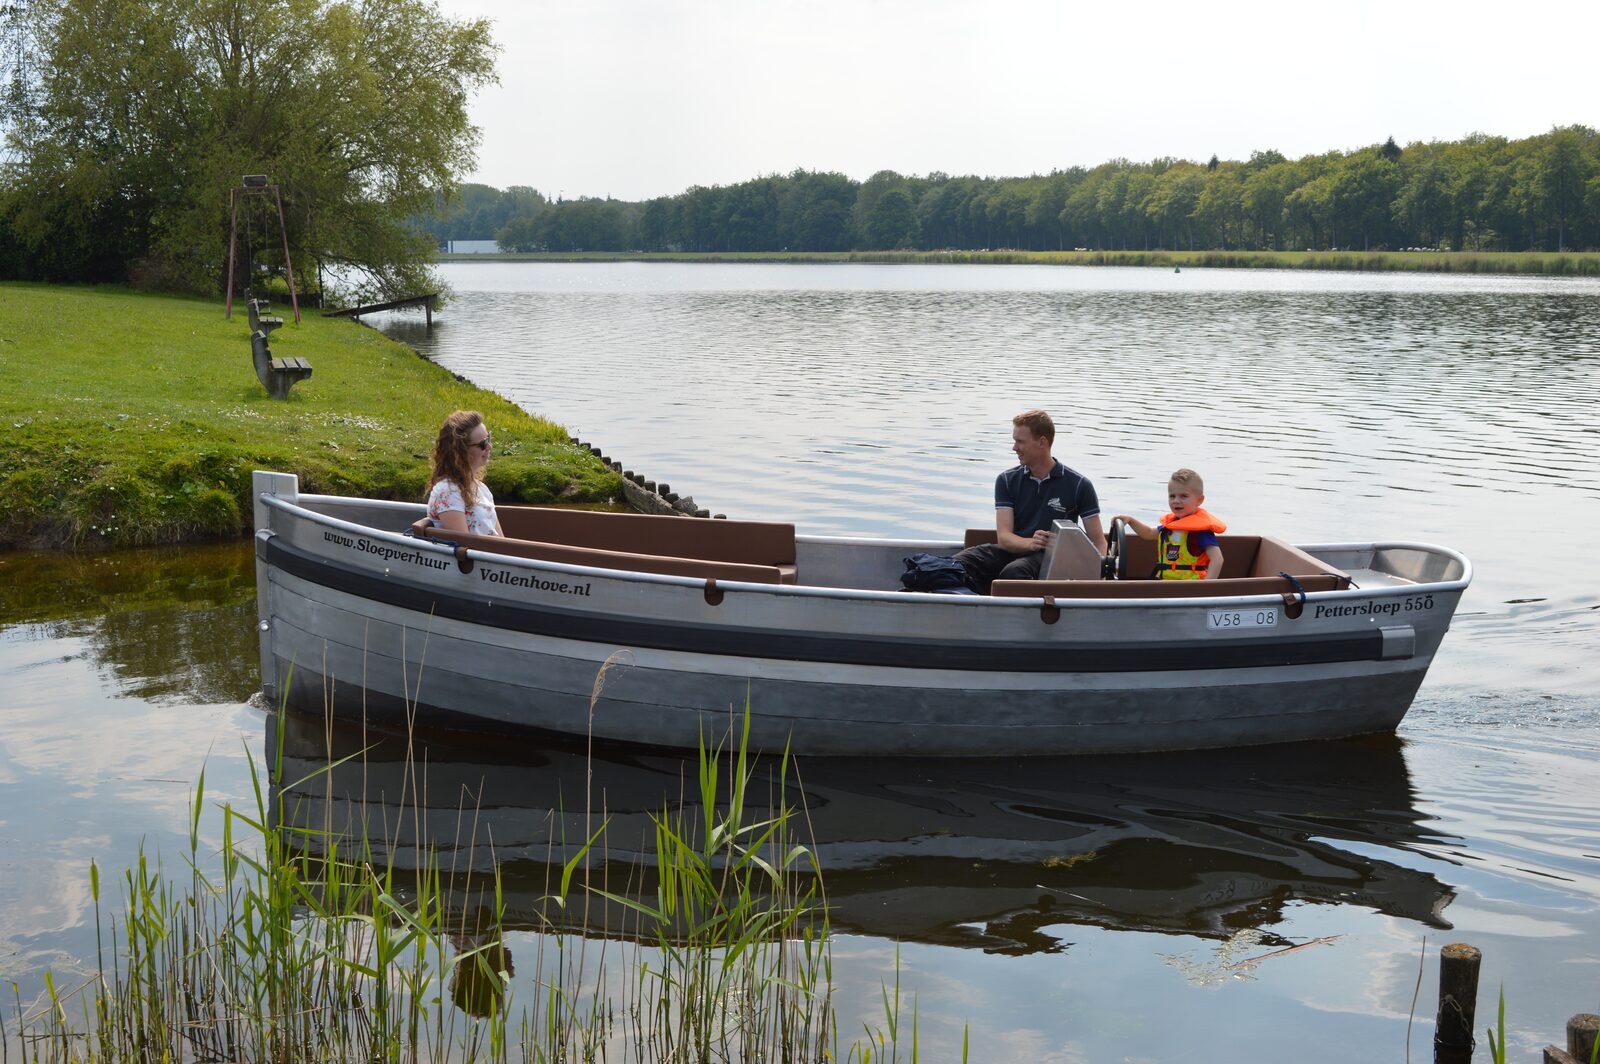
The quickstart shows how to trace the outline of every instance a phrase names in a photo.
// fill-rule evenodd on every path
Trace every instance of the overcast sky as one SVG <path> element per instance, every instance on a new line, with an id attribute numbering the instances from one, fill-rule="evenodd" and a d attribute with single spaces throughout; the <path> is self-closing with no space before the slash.
<path id="1" fill-rule="evenodd" d="M 501 84 L 480 94 L 471 110 L 484 135 L 474 179 L 495 186 L 530 185 L 547 194 L 612 196 L 634 200 L 800 168 L 840 171 L 860 180 L 879 170 L 1014 176 L 1121 158 L 1245 159 L 1252 150 L 1273 148 L 1291 157 L 1383 141 L 1455 140 L 1474 130 L 1516 138 L 1575 123 L 1600 126 L 1600 87 L 1594 77 L 1600 2 L 1440 3 L 1407 0 L 1307 3 L 1021 0 L 438 0 L 445 13 L 494 21 Z"/>

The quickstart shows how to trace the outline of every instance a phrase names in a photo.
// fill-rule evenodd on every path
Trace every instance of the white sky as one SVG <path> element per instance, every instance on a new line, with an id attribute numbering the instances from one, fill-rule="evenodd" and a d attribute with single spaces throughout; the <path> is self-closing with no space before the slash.
<path id="1" fill-rule="evenodd" d="M 1167 0 L 1079 3 L 1068 0 L 437 0 L 448 15 L 491 18 L 500 47 L 500 85 L 479 95 L 471 110 L 484 135 L 474 180 L 497 186 L 530 185 L 548 194 L 612 196 L 634 200 L 802 168 L 840 171 L 860 180 L 879 170 L 1015 176 L 1124 157 L 1246 158 L 1252 150 L 1274 148 L 1291 157 L 1383 141 L 1454 140 L 1474 130 L 1516 138 L 1575 123 L 1600 126 L 1600 89 L 1592 53 L 1600 36 L 1600 3 L 1544 0 L 1499 4 L 1394 0 L 1174 3 Z"/>

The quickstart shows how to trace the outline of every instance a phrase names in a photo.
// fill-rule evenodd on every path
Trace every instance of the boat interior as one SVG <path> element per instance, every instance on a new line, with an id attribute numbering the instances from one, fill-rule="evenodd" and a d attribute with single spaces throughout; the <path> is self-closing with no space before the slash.
<path id="1" fill-rule="evenodd" d="M 903 556 L 921 550 L 949 554 L 960 548 L 956 544 L 799 537 L 788 523 L 693 518 L 542 507 L 504 506 L 497 508 L 505 538 L 438 529 L 425 517 L 410 525 L 412 535 L 473 550 L 557 563 L 713 580 L 898 591 Z M 1154 572 L 1156 543 L 1128 536 L 1123 544 L 1122 579 L 996 580 L 991 593 L 995 597 L 1124 598 L 1187 598 L 1334 591 L 1350 587 L 1352 575 L 1305 551 L 1270 536 L 1223 535 L 1218 538 L 1225 558 L 1221 578 L 1203 581 L 1165 581 L 1142 578 Z M 962 546 L 995 541 L 994 529 L 970 529 Z"/>

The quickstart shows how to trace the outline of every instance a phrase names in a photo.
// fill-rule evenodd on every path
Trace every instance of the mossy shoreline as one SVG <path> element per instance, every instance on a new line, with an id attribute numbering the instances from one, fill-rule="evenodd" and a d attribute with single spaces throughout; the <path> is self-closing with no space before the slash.
<path id="1" fill-rule="evenodd" d="M 271 334 L 274 355 L 304 357 L 315 371 L 282 402 L 269 398 L 251 369 L 248 320 L 239 306 L 227 321 L 220 302 L 135 292 L 124 288 L 0 283 L 0 404 L 0 548 L 87 549 L 228 539 L 250 532 L 250 475 L 256 468 L 296 473 L 304 491 L 416 500 L 424 496 L 432 438 L 445 414 L 461 407 L 481 410 L 495 433 L 496 455 L 486 478 L 500 502 L 602 501 L 621 497 L 621 477 L 570 440 L 566 430 L 421 358 L 415 351 L 357 323 L 308 314 Z"/>
<path id="2" fill-rule="evenodd" d="M 1088 251 L 950 250 L 946 251 L 757 252 L 691 253 L 687 252 L 477 253 L 439 254 L 438 262 L 622 262 L 951 264 L 1117 266 L 1168 268 L 1177 267 L 1386 272 L 1415 272 L 1600 277 L 1600 252 L 1554 252 L 1312 251 Z"/>

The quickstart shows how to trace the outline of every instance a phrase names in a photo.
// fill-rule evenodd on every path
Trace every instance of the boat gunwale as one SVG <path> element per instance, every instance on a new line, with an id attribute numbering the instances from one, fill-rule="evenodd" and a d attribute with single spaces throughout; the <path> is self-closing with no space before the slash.
<path id="1" fill-rule="evenodd" d="M 1059 596 L 1003 597 L 794 585 L 715 580 L 717 590 L 767 594 L 779 597 L 885 602 L 958 607 L 1038 609 L 1047 603 L 1081 609 L 1180 608 L 1215 609 L 1280 604 L 1284 596 L 1278 593 L 1189 598 L 1075 598 Z M 1352 586 L 1341 590 L 1306 592 L 1305 602 L 1392 598 L 1427 593 L 1464 592 L 1474 575 L 1470 559 L 1451 548 L 1414 541 L 1375 541 L 1366 542 L 1296 545 L 1304 551 L 1350 551 L 1411 550 L 1450 558 L 1462 565 L 1463 573 L 1456 579 L 1368 588 Z M 407 513 L 416 512 L 422 504 L 307 493 L 290 498 L 263 492 L 256 497 L 265 505 L 310 522 L 457 560 L 456 550 L 444 544 L 349 521 L 300 505 L 298 500 L 370 506 Z M 529 559 L 468 548 L 466 558 L 535 571 L 704 590 L 713 584 L 713 580 Z M 955 541 L 796 534 L 796 542 L 894 546 L 924 546 Z M 257 530 L 257 536 L 279 534 L 272 530 Z"/>

